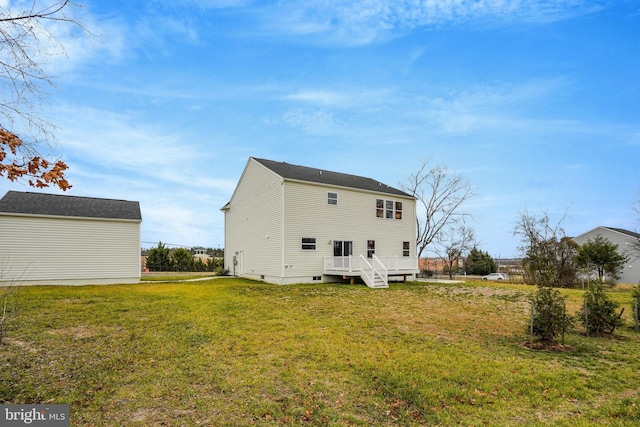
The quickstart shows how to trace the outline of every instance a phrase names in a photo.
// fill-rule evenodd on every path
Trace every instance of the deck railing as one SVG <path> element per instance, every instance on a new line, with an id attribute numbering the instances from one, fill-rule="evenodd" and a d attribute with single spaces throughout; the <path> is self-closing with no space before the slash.
<path id="1" fill-rule="evenodd" d="M 387 284 L 388 286 L 388 270 L 387 268 L 378 257 L 374 254 L 372 258 L 372 264 L 376 274 L 382 279 L 386 286 Z"/>
<path id="2" fill-rule="evenodd" d="M 358 273 L 362 271 L 362 262 L 360 257 L 348 256 L 344 256 L 332 257 L 328 256 L 324 258 L 324 271 L 333 271 L 345 273 Z M 401 272 L 407 272 L 418 273 L 418 266 L 417 257 L 382 256 L 377 258 L 382 266 L 386 269 L 388 273 Z"/>

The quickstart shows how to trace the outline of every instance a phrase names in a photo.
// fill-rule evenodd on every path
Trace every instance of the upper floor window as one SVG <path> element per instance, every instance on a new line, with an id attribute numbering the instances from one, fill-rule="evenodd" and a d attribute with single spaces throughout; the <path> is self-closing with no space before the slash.
<path id="1" fill-rule="evenodd" d="M 384 200 L 380 199 L 377 199 L 376 202 L 376 217 L 380 218 L 384 218 Z"/>
<path id="2" fill-rule="evenodd" d="M 328 204 L 333 205 L 337 205 L 338 203 L 338 193 L 328 192 Z"/>
<path id="3" fill-rule="evenodd" d="M 390 200 L 376 199 L 376 218 L 397 219 L 402 219 L 402 202 Z"/>

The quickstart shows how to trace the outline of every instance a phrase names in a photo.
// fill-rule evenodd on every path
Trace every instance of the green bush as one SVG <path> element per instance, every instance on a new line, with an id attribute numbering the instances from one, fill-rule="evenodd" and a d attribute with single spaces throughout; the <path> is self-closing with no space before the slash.
<path id="1" fill-rule="evenodd" d="M 566 312 L 565 299 L 558 290 L 548 286 L 539 286 L 537 290 L 531 297 L 532 307 L 532 312 L 531 325 L 533 334 L 546 341 L 553 341 L 560 335 L 569 330 L 573 327 L 573 320 Z"/>
<path id="2" fill-rule="evenodd" d="M 578 319 L 584 327 L 588 334 L 602 335 L 603 334 L 612 334 L 616 327 L 622 326 L 623 322 L 617 310 L 620 304 L 610 300 L 604 291 L 604 283 L 599 280 L 589 281 L 587 290 L 584 295 L 584 303 L 578 314 Z"/>
<path id="3" fill-rule="evenodd" d="M 635 323 L 636 330 L 640 330 L 640 283 L 633 288 L 632 292 L 633 302 L 632 301 L 633 316 Z"/>
<path id="4" fill-rule="evenodd" d="M 465 261 L 465 268 L 467 273 L 473 275 L 486 275 L 492 273 L 497 272 L 497 265 L 494 260 L 489 254 L 488 252 L 484 252 L 474 247 L 469 253 Z"/>
<path id="5" fill-rule="evenodd" d="M 148 251 L 146 262 L 146 267 L 151 271 L 172 271 L 172 263 L 170 257 L 170 250 L 160 242 L 156 248 L 153 248 Z"/>

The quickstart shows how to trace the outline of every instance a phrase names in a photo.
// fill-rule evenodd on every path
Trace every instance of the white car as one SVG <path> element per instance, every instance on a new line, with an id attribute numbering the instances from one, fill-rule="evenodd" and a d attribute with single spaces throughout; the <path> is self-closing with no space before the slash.
<path id="1" fill-rule="evenodd" d="M 500 273 L 491 273 L 491 274 L 483 276 L 482 279 L 483 280 L 497 281 L 508 280 L 508 276 L 506 274 Z"/>

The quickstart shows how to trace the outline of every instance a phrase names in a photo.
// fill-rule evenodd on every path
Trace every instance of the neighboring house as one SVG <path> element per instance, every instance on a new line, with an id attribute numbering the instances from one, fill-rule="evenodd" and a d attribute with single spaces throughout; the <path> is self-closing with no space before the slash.
<path id="1" fill-rule="evenodd" d="M 590 240 L 594 240 L 598 235 L 608 240 L 612 243 L 618 245 L 618 253 L 629 258 L 617 282 L 622 283 L 636 284 L 640 283 L 640 253 L 633 249 L 638 247 L 640 240 L 640 234 L 619 228 L 605 227 L 600 226 L 590 231 L 573 238 L 577 244 L 582 245 Z"/>
<path id="2" fill-rule="evenodd" d="M 199 259 L 204 263 L 205 263 L 212 257 L 207 253 L 207 249 L 200 247 L 195 247 L 191 249 L 191 250 L 193 257 Z"/>
<path id="3" fill-rule="evenodd" d="M 140 278 L 140 230 L 141 218 L 139 202 L 25 192 L 9 191 L 0 201 L 0 281 L 14 280 L 24 284 L 52 284 L 71 285 L 94 284 L 139 283 Z"/>
<path id="4" fill-rule="evenodd" d="M 368 178 L 250 157 L 230 201 L 221 209 L 225 214 L 225 267 L 233 275 L 278 284 L 329 282 L 360 277 L 369 287 L 388 287 L 389 276 L 403 279 L 413 278 L 418 271 L 415 243 L 416 231 L 416 199 L 409 194 Z"/>

